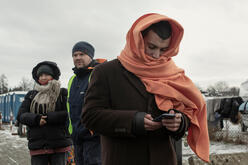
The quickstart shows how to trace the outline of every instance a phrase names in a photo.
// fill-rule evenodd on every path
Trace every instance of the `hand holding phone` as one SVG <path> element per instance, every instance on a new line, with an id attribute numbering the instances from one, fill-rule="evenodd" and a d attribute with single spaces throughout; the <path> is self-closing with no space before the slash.
<path id="1" fill-rule="evenodd" d="M 164 113 L 159 116 L 153 119 L 153 121 L 158 122 L 159 122 L 163 119 L 172 119 L 177 115 L 175 114 Z"/>

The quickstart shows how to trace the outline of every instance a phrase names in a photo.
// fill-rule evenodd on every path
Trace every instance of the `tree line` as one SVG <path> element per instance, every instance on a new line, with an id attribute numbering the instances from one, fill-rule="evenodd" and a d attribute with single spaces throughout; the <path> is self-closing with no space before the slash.
<path id="1" fill-rule="evenodd" d="M 198 84 L 197 86 L 200 91 L 206 96 L 239 96 L 240 87 L 239 89 L 239 87 L 230 87 L 226 81 L 219 81 L 212 85 L 209 85 L 206 90 L 203 90 Z"/>
<path id="2" fill-rule="evenodd" d="M 212 85 L 209 85 L 207 89 L 205 90 L 197 84 L 196 85 L 198 88 L 204 95 L 209 96 L 238 96 L 240 88 L 238 87 L 229 87 L 228 83 L 224 81 L 219 81 Z M 8 80 L 5 74 L 2 74 L 0 77 L 0 94 L 2 94 L 13 91 L 28 91 L 33 89 L 34 85 L 34 81 L 24 77 L 20 80 L 18 85 L 12 88 L 9 88 L 8 85 Z"/>
<path id="3" fill-rule="evenodd" d="M 34 81 L 24 77 L 20 80 L 18 85 L 14 87 L 10 88 L 8 84 L 8 80 L 5 74 L 1 74 L 0 79 L 0 94 L 2 94 L 14 91 L 28 91 L 32 89 L 33 89 L 34 83 Z"/>

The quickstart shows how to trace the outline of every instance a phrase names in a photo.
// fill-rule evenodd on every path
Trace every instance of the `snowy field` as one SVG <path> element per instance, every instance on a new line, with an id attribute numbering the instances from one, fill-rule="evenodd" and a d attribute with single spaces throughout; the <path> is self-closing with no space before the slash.
<path id="1" fill-rule="evenodd" d="M 12 133 L 16 133 L 16 127 L 13 127 L 13 129 L 11 132 L 8 125 L 3 126 L 5 130 L 0 130 L 0 165 L 30 165 L 30 158 L 29 153 L 27 147 L 27 142 L 26 138 L 21 138 L 17 135 L 12 135 Z M 210 145 L 210 154 L 216 154 L 233 153 L 237 153 L 248 152 L 248 146 L 246 145 L 237 145 L 229 143 L 215 142 L 211 142 Z M 183 165 L 187 165 L 188 163 L 188 158 L 191 156 L 195 156 L 195 155 L 188 145 L 185 139 L 183 139 L 182 151 L 183 153 Z M 234 126 L 238 128 L 235 129 L 239 129 L 239 126 Z"/>
<path id="2" fill-rule="evenodd" d="M 10 130 L 9 126 L 4 125 L 3 128 L 6 130 L 0 130 L 0 165 L 30 165 L 30 157 L 29 152 L 27 146 L 27 141 L 26 137 L 22 138 L 21 138 L 17 135 L 12 135 L 12 132 L 14 133 L 18 132 L 16 131 L 16 127 L 13 127 L 13 131 L 11 131 Z"/>
<path id="3" fill-rule="evenodd" d="M 239 153 L 248 152 L 248 146 L 246 145 L 237 145 L 229 143 L 217 142 L 210 142 L 210 155 L 212 154 L 216 154 Z M 185 147 L 183 143 L 183 151 L 182 149 L 183 155 L 183 165 L 188 165 L 188 158 L 191 156 L 195 156 L 195 155 L 192 150 L 191 150 L 189 146 Z"/>
<path id="4" fill-rule="evenodd" d="M 247 144 L 241 144 L 229 143 L 221 141 L 220 142 L 210 141 L 210 155 L 215 154 L 224 154 L 241 153 L 248 152 L 248 145 L 247 139 L 248 141 L 248 132 L 241 132 L 241 128 L 240 124 L 235 125 L 228 121 L 224 121 L 224 129 L 223 127 L 222 131 L 218 131 L 215 133 L 219 136 L 226 137 L 228 137 L 229 141 L 234 141 L 238 138 L 242 137 L 242 140 L 246 142 Z M 184 142 L 183 143 L 182 149 L 183 155 L 183 165 L 187 165 L 188 163 L 188 158 L 191 156 L 196 156 L 187 144 L 186 139 L 183 139 Z"/>

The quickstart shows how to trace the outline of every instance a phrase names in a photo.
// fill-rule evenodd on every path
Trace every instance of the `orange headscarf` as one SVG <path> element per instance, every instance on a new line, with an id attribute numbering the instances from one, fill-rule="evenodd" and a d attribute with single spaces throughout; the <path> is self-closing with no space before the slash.
<path id="1" fill-rule="evenodd" d="M 191 122 L 188 132 L 188 142 L 192 150 L 203 160 L 209 162 L 209 139 L 207 125 L 206 104 L 200 92 L 189 78 L 184 74 L 184 70 L 177 67 L 171 57 L 177 55 L 179 49 L 179 45 L 183 36 L 183 29 L 181 25 L 174 20 L 163 15 L 152 13 L 144 15 L 134 22 L 126 37 L 127 42 L 125 47 L 118 58 L 123 66 L 129 71 L 139 77 L 145 86 L 147 91 L 154 94 L 157 106 L 160 110 L 167 111 L 172 108 L 179 110 L 188 116 Z M 164 54 L 157 59 L 151 57 L 145 54 L 144 41 L 141 32 L 142 31 L 151 25 L 161 21 L 168 21 L 172 28 L 172 36 L 169 48 Z"/>

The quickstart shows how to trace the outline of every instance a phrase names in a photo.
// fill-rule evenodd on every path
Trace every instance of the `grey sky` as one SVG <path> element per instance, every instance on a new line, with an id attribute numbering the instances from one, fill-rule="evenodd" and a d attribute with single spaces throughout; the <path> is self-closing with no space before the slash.
<path id="1" fill-rule="evenodd" d="M 248 1 L 244 0 L 232 1 L 234 0 L 210 0 L 206 1 L 194 0 L 181 1 L 171 0 L 126 0 L 124 1 L 112 0 L 99 1 L 95 0 L 86 1 L 80 0 L 44 0 L 40 1 L 36 0 L 0 0 L 0 74 L 6 74 L 10 88 L 18 85 L 22 77 L 31 78 L 31 69 L 39 62 L 45 60 L 49 60 L 57 62 L 62 72 L 61 81 L 63 86 L 66 86 L 69 77 L 73 74 L 71 69 L 73 66 L 71 55 L 71 48 L 77 41 L 84 40 L 93 44 L 96 49 L 95 58 L 106 58 L 109 60 L 116 58 L 124 47 L 126 34 L 134 21 L 142 15 L 151 12 L 161 13 L 177 20 L 183 26 L 185 31 L 178 56 L 174 58 L 178 66 L 184 69 L 187 75 L 196 83 L 203 87 L 221 80 L 228 82 L 230 86 L 238 86 L 248 78 L 248 71 L 247 67 L 248 57 L 248 45 L 248 10 L 247 12 Z"/>

